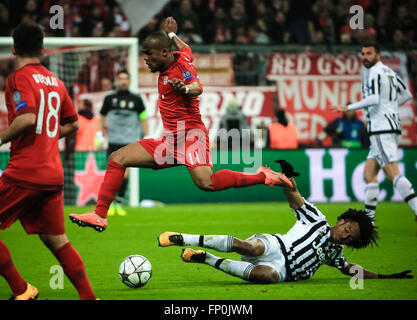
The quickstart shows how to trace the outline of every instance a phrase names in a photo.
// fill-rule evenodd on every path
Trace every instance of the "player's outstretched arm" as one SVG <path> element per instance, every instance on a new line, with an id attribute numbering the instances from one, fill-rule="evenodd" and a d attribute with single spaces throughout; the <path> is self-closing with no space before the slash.
<path id="1" fill-rule="evenodd" d="M 165 19 L 162 26 L 163 30 L 169 35 L 172 33 L 176 34 L 178 30 L 178 26 L 176 21 L 175 21 L 173 17 L 169 17 Z M 171 38 L 178 49 L 181 50 L 181 48 L 188 45 L 177 36 L 176 35 L 171 37 L 169 38 Z"/>
<path id="2" fill-rule="evenodd" d="M 295 179 L 292 177 L 289 179 L 293 185 L 293 188 L 286 187 L 282 188 L 284 189 L 284 193 L 288 201 L 291 208 L 295 210 L 297 210 L 303 206 L 304 204 L 304 199 L 299 192 L 296 185 Z"/>
<path id="3" fill-rule="evenodd" d="M 16 117 L 11 124 L 7 129 L 0 133 L 0 146 L 3 144 L 8 142 L 16 138 L 26 131 L 29 128 L 35 125 L 36 119 L 36 115 L 33 113 L 25 113 Z"/>
<path id="4" fill-rule="evenodd" d="M 65 124 L 60 126 L 59 138 L 61 138 L 66 136 L 78 130 L 79 128 L 79 122 L 77 121 L 74 122 Z"/>
<path id="5" fill-rule="evenodd" d="M 286 196 L 290 206 L 292 209 L 297 210 L 304 205 L 304 199 L 299 192 L 294 177 L 299 176 L 299 173 L 294 171 L 294 169 L 292 165 L 288 162 L 284 160 L 280 159 L 275 161 L 275 162 L 280 164 L 282 173 L 290 180 L 293 185 L 293 188 L 287 187 L 289 186 L 284 187 L 284 193 Z"/>
<path id="6" fill-rule="evenodd" d="M 411 270 L 407 270 L 399 273 L 397 273 L 386 275 L 380 274 L 367 270 L 361 266 L 356 264 L 349 263 L 347 267 L 345 269 L 341 269 L 342 273 L 352 277 L 354 276 L 358 278 L 365 279 L 409 279 L 414 278 L 414 276 L 410 274 Z"/>

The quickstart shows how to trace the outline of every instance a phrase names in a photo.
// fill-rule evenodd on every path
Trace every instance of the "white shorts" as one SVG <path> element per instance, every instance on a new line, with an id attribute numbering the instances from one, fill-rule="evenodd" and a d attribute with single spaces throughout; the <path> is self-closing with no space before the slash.
<path id="1" fill-rule="evenodd" d="M 281 246 L 276 238 L 270 234 L 260 233 L 261 234 L 256 234 L 245 240 L 250 240 L 255 238 L 260 240 L 264 243 L 265 247 L 265 251 L 261 256 L 253 257 L 241 255 L 241 260 L 247 262 L 251 263 L 256 266 L 261 265 L 265 265 L 273 268 L 279 275 L 279 282 L 285 281 L 286 277 L 286 273 L 285 258 L 281 250 Z"/>
<path id="2" fill-rule="evenodd" d="M 391 162 L 398 162 L 398 146 L 400 135 L 392 133 L 387 133 L 385 134 L 376 134 L 370 136 L 370 151 L 368 155 L 367 159 L 375 159 L 378 163 L 381 168 L 382 168 L 386 165 Z"/>

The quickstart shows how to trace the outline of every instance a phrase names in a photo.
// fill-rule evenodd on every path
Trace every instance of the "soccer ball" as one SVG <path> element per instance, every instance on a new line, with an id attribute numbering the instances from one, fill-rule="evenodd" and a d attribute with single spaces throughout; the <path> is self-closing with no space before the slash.
<path id="1" fill-rule="evenodd" d="M 123 260 L 119 268 L 119 275 L 122 282 L 129 287 L 134 288 L 139 288 L 145 285 L 151 279 L 152 275 L 152 266 L 148 259 L 141 255 L 130 255 Z"/>

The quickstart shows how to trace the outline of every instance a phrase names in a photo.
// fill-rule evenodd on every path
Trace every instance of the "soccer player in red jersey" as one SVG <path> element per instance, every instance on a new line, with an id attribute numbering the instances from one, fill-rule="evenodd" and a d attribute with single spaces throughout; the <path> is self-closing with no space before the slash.
<path id="1" fill-rule="evenodd" d="M 9 127 L 0 134 L 0 144 L 11 142 L 10 160 L 0 179 L 0 229 L 6 229 L 17 220 L 20 221 L 27 234 L 38 234 L 45 245 L 55 256 L 62 266 L 64 271 L 77 290 L 81 299 L 96 299 L 86 274 L 84 264 L 80 256 L 69 241 L 65 233 L 64 222 L 63 188 L 64 178 L 58 143 L 58 139 L 78 130 L 78 121 L 77 114 L 65 85 L 40 63 L 40 58 L 43 52 L 43 33 L 37 24 L 20 24 L 13 32 L 13 43 L 12 51 L 17 59 L 17 70 L 7 78 L 5 95 L 8 114 Z M 10 285 L 14 300 L 28 300 L 37 298 L 38 290 L 23 279 L 15 267 L 7 246 L 0 239 L 0 273 Z"/>
<path id="2" fill-rule="evenodd" d="M 218 191 L 230 188 L 237 188 L 260 184 L 293 186 L 290 181 L 284 174 L 274 172 L 266 167 L 260 167 L 256 173 L 246 173 L 227 170 L 222 170 L 214 173 L 210 155 L 208 132 L 201 118 L 198 96 L 204 91 L 192 62 L 194 58 L 190 47 L 175 35 L 178 29 L 176 21 L 170 16 L 164 21 L 163 30 L 152 33 L 145 40 L 142 47 L 145 61 L 151 72 L 159 72 L 158 85 L 159 98 L 158 103 L 164 127 L 163 137 L 158 139 L 144 139 L 120 149 L 110 155 L 108 167 L 99 191 L 96 210 L 85 214 L 69 214 L 71 221 L 82 226 L 89 226 L 100 232 L 107 228 L 107 211 L 121 185 L 126 167 L 134 167 L 160 169 L 181 165 L 186 166 L 193 181 L 199 189 L 206 191 Z M 171 39 L 179 50 L 171 52 Z"/>

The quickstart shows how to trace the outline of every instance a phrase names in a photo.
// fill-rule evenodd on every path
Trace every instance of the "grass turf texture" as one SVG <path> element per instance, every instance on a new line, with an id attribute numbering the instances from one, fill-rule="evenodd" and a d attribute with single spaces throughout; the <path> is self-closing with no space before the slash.
<path id="1" fill-rule="evenodd" d="M 256 285 L 228 275 L 204 264 L 186 264 L 180 259 L 181 247 L 158 248 L 156 237 L 163 231 L 175 231 L 198 234 L 228 234 L 244 239 L 256 233 L 286 233 L 295 222 L 295 218 L 286 203 L 246 203 L 236 204 L 169 205 L 163 208 L 134 209 L 127 208 L 128 215 L 124 217 L 109 217 L 108 229 L 101 234 L 89 228 L 81 228 L 70 222 L 66 214 L 66 230 L 69 238 L 84 260 L 88 276 L 99 299 L 130 300 L 142 299 L 151 300 L 214 300 L 327 299 L 417 299 L 417 279 L 365 280 L 363 289 L 350 289 L 350 279 L 334 268 L 322 266 L 311 280 L 270 285 Z M 378 204 L 377 219 L 380 235 L 379 247 L 357 250 L 345 249 L 345 255 L 350 262 L 357 263 L 372 271 L 386 274 L 411 269 L 417 277 L 417 246 L 416 225 L 412 212 L 405 203 L 386 203 Z M 58 264 L 54 257 L 41 243 L 37 236 L 27 236 L 18 222 L 10 228 L 0 232 L 1 238 L 10 249 L 14 262 L 24 279 L 36 286 L 40 293 L 39 299 L 78 299 L 78 294 L 65 276 L 64 290 L 50 288 L 50 281 L 54 274 L 49 273 L 51 266 Z M 149 259 L 153 267 L 153 277 L 147 285 L 138 289 L 127 288 L 119 279 L 118 268 L 123 259 L 130 254 L 141 254 Z M 319 209 L 327 216 L 330 225 L 334 224 L 338 215 L 348 207 L 363 208 L 361 203 L 344 204 L 318 204 Z M 0 276 L 0 301 L 9 298 L 10 290 L 5 280 Z M 238 255 L 234 253 L 218 253 L 208 250 L 219 256 L 238 259 Z M 91 209 L 66 207 L 66 212 L 84 212 Z"/>

